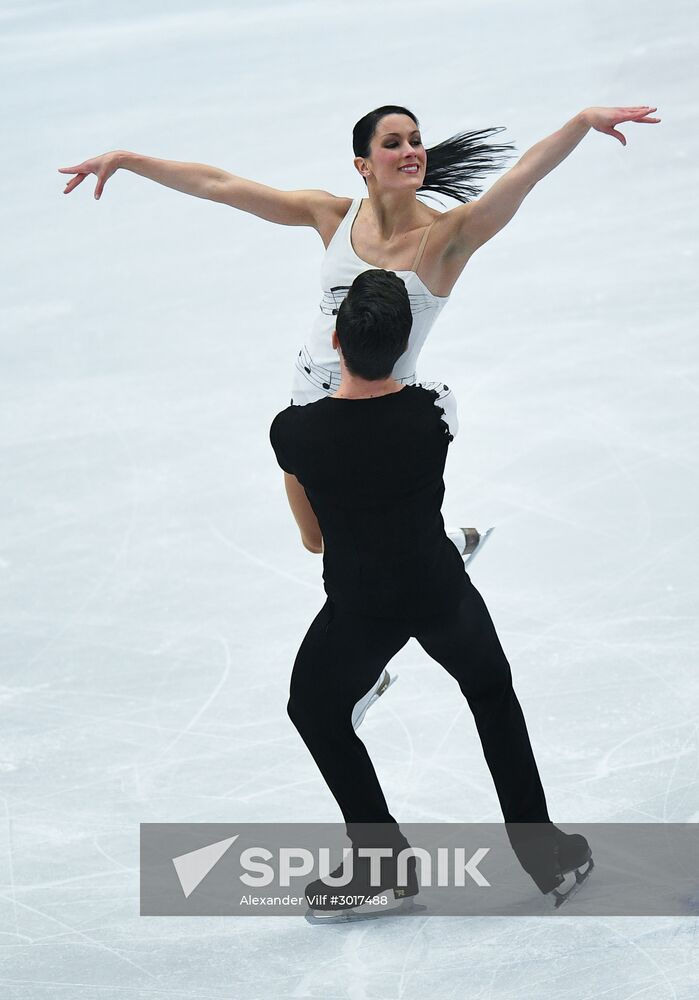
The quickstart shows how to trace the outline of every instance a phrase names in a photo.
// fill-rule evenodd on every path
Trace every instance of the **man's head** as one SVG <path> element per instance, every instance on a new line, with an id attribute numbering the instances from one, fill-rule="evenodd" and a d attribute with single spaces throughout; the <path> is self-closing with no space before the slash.
<path id="1" fill-rule="evenodd" d="M 339 345 L 345 365 L 350 374 L 372 381 L 390 377 L 395 363 L 406 349 L 412 325 L 412 315 L 408 293 L 404 281 L 393 272 L 381 269 L 372 269 L 360 273 L 353 282 L 338 311 L 333 346 Z"/>

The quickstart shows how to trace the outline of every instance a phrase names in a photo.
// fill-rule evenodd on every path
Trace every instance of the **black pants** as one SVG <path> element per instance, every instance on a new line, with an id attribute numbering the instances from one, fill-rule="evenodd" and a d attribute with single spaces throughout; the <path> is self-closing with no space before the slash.
<path id="1" fill-rule="evenodd" d="M 298 651 L 291 678 L 288 714 L 305 742 L 343 814 L 351 840 L 353 824 L 374 823 L 397 824 L 389 809 L 367 750 L 351 724 L 352 707 L 378 679 L 389 660 L 414 636 L 426 652 L 455 678 L 472 712 L 506 823 L 550 823 L 546 802 L 522 711 L 512 685 L 511 671 L 484 601 L 465 572 L 462 599 L 455 611 L 413 621 L 365 617 L 344 611 L 328 599 L 312 623 Z M 461 814 L 468 808 L 466 802 L 454 811 Z M 462 816 L 455 816 L 455 822 L 466 821 Z"/>

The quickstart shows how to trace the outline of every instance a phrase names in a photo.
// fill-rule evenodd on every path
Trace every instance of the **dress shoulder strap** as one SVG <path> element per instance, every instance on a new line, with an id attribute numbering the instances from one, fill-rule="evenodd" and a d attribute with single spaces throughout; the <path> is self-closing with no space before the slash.
<path id="1" fill-rule="evenodd" d="M 436 219 L 426 228 L 418 249 L 416 257 L 411 268 L 411 270 L 416 272 L 423 254 L 431 229 Z"/>

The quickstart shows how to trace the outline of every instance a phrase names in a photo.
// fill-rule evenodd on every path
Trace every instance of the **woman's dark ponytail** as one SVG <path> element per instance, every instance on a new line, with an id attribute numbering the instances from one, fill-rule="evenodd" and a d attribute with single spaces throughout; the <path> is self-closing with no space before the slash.
<path id="1" fill-rule="evenodd" d="M 427 167 L 423 185 L 418 189 L 418 193 L 437 192 L 464 203 L 478 197 L 482 189 L 481 179 L 489 173 L 503 169 L 508 158 L 507 154 L 517 148 L 511 144 L 494 144 L 484 140 L 506 129 L 501 126 L 479 130 L 459 133 L 426 150 L 427 158 Z M 419 123 L 415 115 L 405 107 L 388 105 L 378 108 L 364 116 L 353 128 L 353 147 L 355 156 L 370 157 L 370 142 L 375 133 L 378 122 L 387 114 L 404 114 L 411 118 L 419 129 Z"/>

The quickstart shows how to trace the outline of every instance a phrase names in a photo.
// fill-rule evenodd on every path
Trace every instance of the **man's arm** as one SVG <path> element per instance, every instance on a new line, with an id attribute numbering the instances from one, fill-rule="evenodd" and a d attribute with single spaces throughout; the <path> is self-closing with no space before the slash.
<path id="1" fill-rule="evenodd" d="M 318 554 L 323 553 L 323 540 L 318 520 L 302 485 L 294 475 L 284 472 L 285 486 L 290 507 L 299 528 L 304 547 L 311 552 Z"/>
<path id="2" fill-rule="evenodd" d="M 289 504 L 300 531 L 303 544 L 308 551 L 318 554 L 323 552 L 323 542 L 319 524 L 303 487 L 294 473 L 295 463 L 293 457 L 293 451 L 289 453 L 290 437 L 293 442 L 293 433 L 290 434 L 290 423 L 293 430 L 295 420 L 298 416 L 298 408 L 291 406 L 275 416 L 270 428 L 270 442 L 274 450 L 278 463 L 284 472 L 285 487 Z"/>

